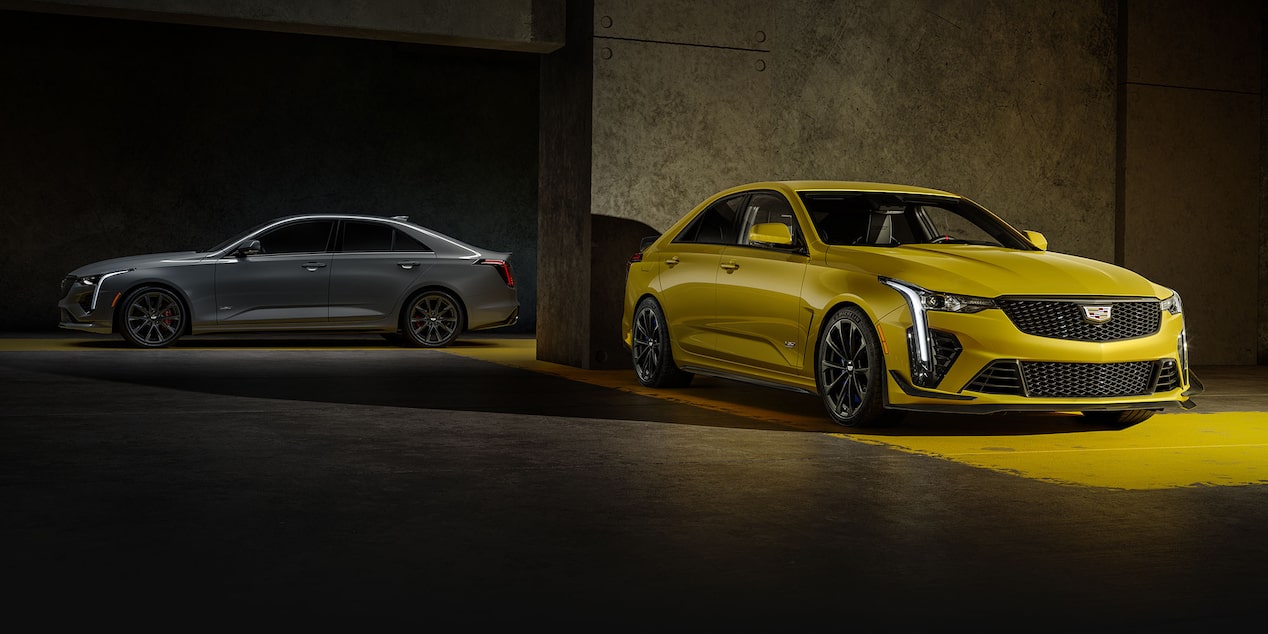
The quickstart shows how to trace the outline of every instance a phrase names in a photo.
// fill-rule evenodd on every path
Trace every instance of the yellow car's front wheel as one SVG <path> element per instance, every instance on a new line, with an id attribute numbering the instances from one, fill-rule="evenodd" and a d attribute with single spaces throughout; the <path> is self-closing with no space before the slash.
<path id="1" fill-rule="evenodd" d="M 853 305 L 838 310 L 826 321 L 822 330 L 816 358 L 816 377 L 818 389 L 829 415 L 840 425 L 860 427 L 876 425 L 896 420 L 896 414 L 884 410 L 884 358 L 877 333 L 866 313 Z"/>

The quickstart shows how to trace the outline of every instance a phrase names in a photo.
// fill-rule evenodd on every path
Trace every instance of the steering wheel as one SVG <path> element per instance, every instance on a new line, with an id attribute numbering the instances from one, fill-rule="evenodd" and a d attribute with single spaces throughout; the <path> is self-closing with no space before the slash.
<path id="1" fill-rule="evenodd" d="M 956 239 L 949 235 L 945 234 L 934 238 L 929 243 L 935 244 L 951 242 Z"/>

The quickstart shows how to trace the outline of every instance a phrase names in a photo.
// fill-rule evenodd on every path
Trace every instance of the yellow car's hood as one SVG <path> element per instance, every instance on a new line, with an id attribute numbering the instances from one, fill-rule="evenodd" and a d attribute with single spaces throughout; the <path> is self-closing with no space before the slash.
<path id="1" fill-rule="evenodd" d="M 899 279 L 935 291 L 990 297 L 1005 295 L 1069 295 L 1158 296 L 1160 289 L 1144 277 L 1127 269 L 1092 259 L 1048 251 L 1025 251 L 989 246 L 914 244 L 895 247 L 830 247 L 827 256 L 828 265 Z"/>

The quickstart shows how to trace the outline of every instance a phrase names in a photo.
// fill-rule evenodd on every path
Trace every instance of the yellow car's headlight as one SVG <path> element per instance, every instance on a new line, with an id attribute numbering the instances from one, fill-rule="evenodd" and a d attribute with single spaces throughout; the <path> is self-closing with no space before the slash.
<path id="1" fill-rule="evenodd" d="M 1160 303 L 1161 310 L 1169 312 L 1172 315 L 1182 314 L 1182 306 L 1181 299 L 1178 293 L 1172 291 L 1172 295 L 1166 299 L 1162 300 Z"/>
<path id="2" fill-rule="evenodd" d="M 921 387 L 936 387 L 958 355 L 959 345 L 954 336 L 948 333 L 941 333 L 942 338 L 951 342 L 954 353 L 939 358 L 938 352 L 939 348 L 938 333 L 934 333 L 929 327 L 926 315 L 928 311 L 975 313 L 988 308 L 996 308 L 994 300 L 981 297 L 931 291 L 907 282 L 881 276 L 877 280 L 898 292 L 904 297 L 910 310 L 913 325 L 908 334 L 912 382 Z"/>
<path id="3" fill-rule="evenodd" d="M 995 308 L 996 304 L 993 299 L 974 296 L 961 295 L 935 292 L 922 289 L 918 289 L 922 304 L 926 310 L 966 313 L 975 313 L 988 308 Z"/>

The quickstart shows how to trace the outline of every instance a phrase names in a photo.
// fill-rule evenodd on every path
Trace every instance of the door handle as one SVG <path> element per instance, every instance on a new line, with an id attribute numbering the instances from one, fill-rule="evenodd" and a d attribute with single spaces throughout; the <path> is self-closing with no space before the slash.
<path id="1" fill-rule="evenodd" d="M 308 262 L 301 264 L 301 266 L 311 272 L 313 272 L 320 268 L 323 268 L 327 266 L 324 262 Z"/>
<path id="2" fill-rule="evenodd" d="M 734 262 L 729 262 L 720 264 L 721 268 L 727 271 L 728 274 L 732 273 L 739 268 L 738 264 Z"/>
<path id="3" fill-rule="evenodd" d="M 402 262 L 397 262 L 398 266 L 405 270 L 411 270 L 419 265 L 420 263 L 416 261 L 406 261 Z"/>
<path id="4" fill-rule="evenodd" d="M 671 268 L 679 264 L 681 262 L 677 256 L 674 256 L 664 261 L 666 265 Z"/>

